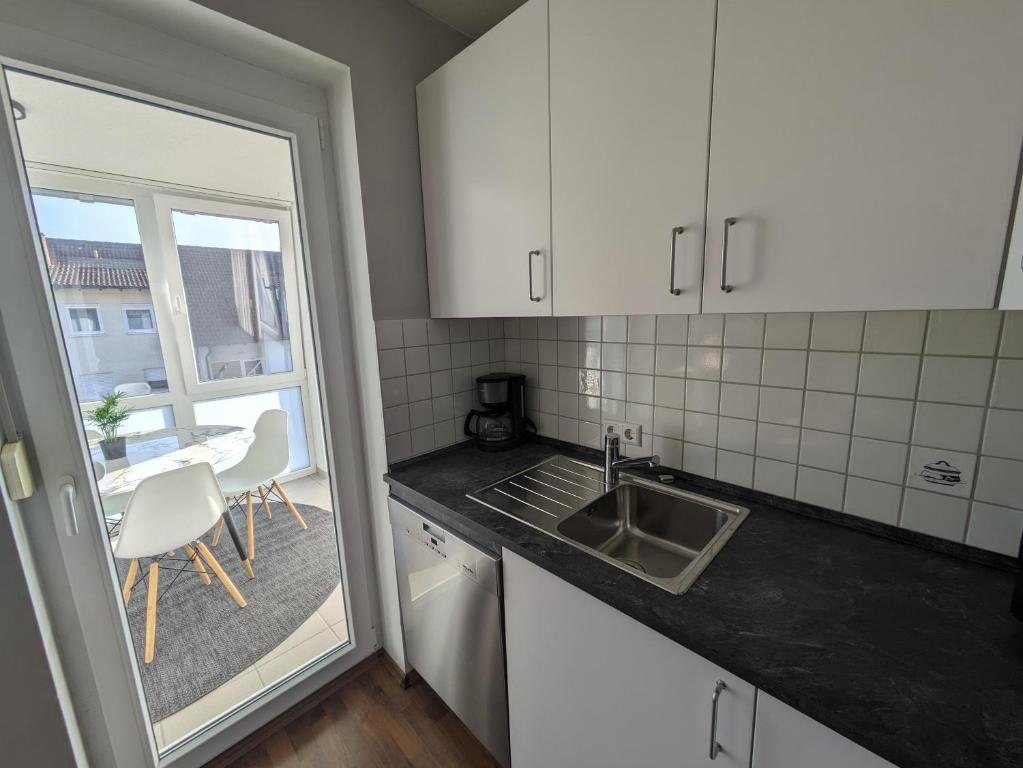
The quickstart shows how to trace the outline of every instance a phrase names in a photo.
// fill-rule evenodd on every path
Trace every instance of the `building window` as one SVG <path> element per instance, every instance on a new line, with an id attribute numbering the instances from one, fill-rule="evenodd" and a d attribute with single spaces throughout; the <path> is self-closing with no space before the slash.
<path id="1" fill-rule="evenodd" d="M 68 306 L 67 312 L 70 334 L 76 336 L 99 335 L 104 332 L 99 311 L 96 306 Z"/>
<path id="2" fill-rule="evenodd" d="M 154 312 L 152 306 L 148 305 L 127 305 L 123 308 L 126 324 L 127 332 L 131 334 L 135 334 L 156 333 L 156 326 Z"/>

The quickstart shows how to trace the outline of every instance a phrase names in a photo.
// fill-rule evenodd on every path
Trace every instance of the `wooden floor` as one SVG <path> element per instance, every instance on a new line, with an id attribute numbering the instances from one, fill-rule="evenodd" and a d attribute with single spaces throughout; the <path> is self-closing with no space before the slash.
<path id="1" fill-rule="evenodd" d="M 496 762 L 428 686 L 419 681 L 407 690 L 401 689 L 397 671 L 381 655 L 364 663 L 351 679 L 345 681 L 329 696 L 256 744 L 251 749 L 227 764 L 232 768 L 370 768 L 398 766 L 422 766 L 426 768 L 446 768 L 452 766 L 499 768 Z"/>

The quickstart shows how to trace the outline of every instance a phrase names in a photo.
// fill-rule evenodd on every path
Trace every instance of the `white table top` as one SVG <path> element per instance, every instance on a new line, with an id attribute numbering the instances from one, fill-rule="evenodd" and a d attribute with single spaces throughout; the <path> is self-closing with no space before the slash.
<path id="1" fill-rule="evenodd" d="M 201 462 L 209 462 L 217 473 L 236 465 L 244 456 L 248 447 L 255 440 L 252 430 L 226 425 L 210 425 L 166 429 L 126 435 L 126 455 L 124 459 L 105 460 L 97 440 L 89 442 L 92 459 L 106 469 L 106 474 L 98 484 L 101 496 L 106 497 L 129 493 L 145 478 L 177 468 Z"/>

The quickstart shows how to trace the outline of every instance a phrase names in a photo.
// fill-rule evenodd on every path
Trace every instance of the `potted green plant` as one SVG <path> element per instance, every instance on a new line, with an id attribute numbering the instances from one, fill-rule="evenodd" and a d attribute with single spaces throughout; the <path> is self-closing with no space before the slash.
<path id="1" fill-rule="evenodd" d="M 115 392 L 104 396 L 97 407 L 86 414 L 86 420 L 101 432 L 100 448 L 106 460 L 111 460 L 124 458 L 126 454 L 125 438 L 117 434 L 118 427 L 128 418 L 130 409 L 122 404 L 125 394 L 120 392 Z"/>

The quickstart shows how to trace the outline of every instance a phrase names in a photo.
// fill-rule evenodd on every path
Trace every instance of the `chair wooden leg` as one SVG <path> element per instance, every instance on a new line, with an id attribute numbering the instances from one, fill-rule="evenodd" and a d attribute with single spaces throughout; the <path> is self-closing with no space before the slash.
<path id="1" fill-rule="evenodd" d="M 306 529 L 308 526 L 277 480 L 276 479 L 272 481 L 272 486 L 284 501 L 291 514 L 297 523 L 302 529 Z"/>
<path id="2" fill-rule="evenodd" d="M 190 545 L 186 544 L 184 546 L 185 551 L 203 582 L 207 585 L 211 585 L 212 581 L 205 568 L 201 560 L 194 549 Z"/>
<path id="3" fill-rule="evenodd" d="M 272 512 L 268 501 L 268 497 L 270 492 L 268 488 L 264 488 L 264 485 L 259 485 L 258 490 L 264 511 L 266 515 L 267 519 L 272 519 Z"/>
<path id="4" fill-rule="evenodd" d="M 149 571 L 145 631 L 145 642 L 144 659 L 146 664 L 152 663 L 155 655 L 156 614 L 158 594 L 158 578 L 159 570 L 158 565 L 155 561 L 150 564 Z"/>
<path id="5" fill-rule="evenodd" d="M 218 521 L 215 527 L 213 536 L 211 540 L 211 545 L 214 547 L 218 546 L 222 533 L 224 526 L 224 520 L 222 516 Z"/>
<path id="6" fill-rule="evenodd" d="M 225 588 L 235 601 L 239 607 L 245 608 L 247 603 L 230 578 L 223 569 L 210 551 L 202 541 L 198 541 L 196 545 L 199 552 L 209 565 Z"/>
<path id="7" fill-rule="evenodd" d="M 131 596 L 134 584 L 139 568 L 139 564 L 137 559 L 133 559 L 130 563 L 122 592 L 123 601 L 126 608 L 127 607 Z"/>
<path id="8" fill-rule="evenodd" d="M 246 491 L 246 511 L 247 533 L 247 549 L 249 562 L 254 559 L 254 550 L 255 548 L 254 537 L 253 500 L 251 491 Z"/>

